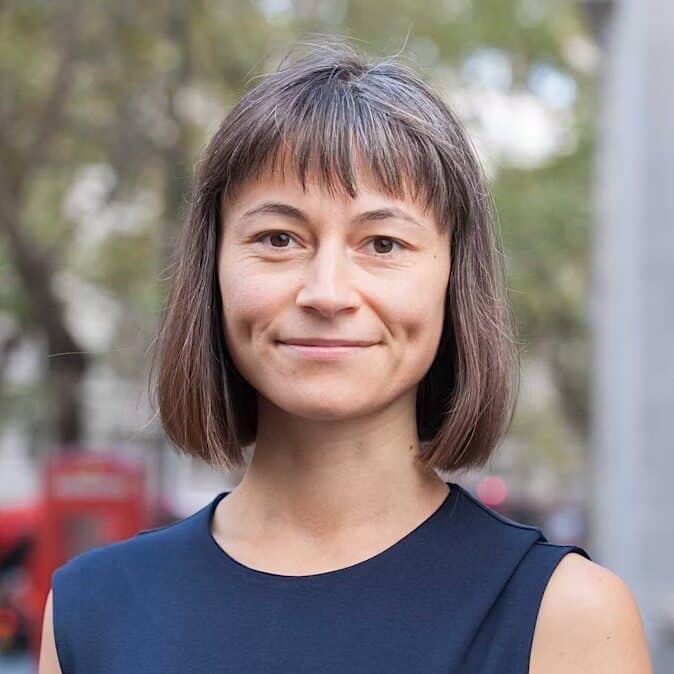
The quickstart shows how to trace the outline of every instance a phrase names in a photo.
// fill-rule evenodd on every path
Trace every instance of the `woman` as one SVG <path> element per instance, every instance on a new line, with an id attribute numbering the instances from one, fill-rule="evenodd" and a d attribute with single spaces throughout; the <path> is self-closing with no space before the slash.
<path id="1" fill-rule="evenodd" d="M 540 529 L 504 518 L 437 473 L 484 466 L 511 421 L 518 357 L 504 290 L 499 244 L 486 182 L 464 131 L 444 102 L 407 68 L 391 59 L 369 61 L 346 45 L 326 43 L 285 62 L 246 93 L 225 119 L 200 158 L 176 273 L 157 347 L 156 395 L 165 432 L 178 449 L 228 470 L 248 465 L 241 482 L 184 520 L 82 553 L 55 571 L 45 613 L 41 673 L 201 672 L 524 674 L 650 672 L 639 614 L 630 590 L 620 578 L 595 563 L 581 547 L 549 543 Z M 255 444 L 250 461 L 243 450 Z"/>

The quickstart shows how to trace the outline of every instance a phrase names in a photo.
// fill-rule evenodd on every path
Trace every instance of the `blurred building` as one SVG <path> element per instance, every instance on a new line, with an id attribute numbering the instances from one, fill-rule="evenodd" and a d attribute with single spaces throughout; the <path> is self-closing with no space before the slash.
<path id="1" fill-rule="evenodd" d="M 672 487 L 674 464 L 672 421 L 674 414 L 674 272 L 674 85 L 670 71 L 674 60 L 674 4 L 669 0 L 625 0 L 612 2 L 588 1 L 606 52 L 601 94 L 599 150 L 597 156 L 595 270 L 592 314 L 595 340 L 593 403 L 593 437 L 594 479 L 591 533 L 595 561 L 620 574 L 633 591 L 642 613 L 656 673 L 674 672 L 674 491 Z"/>

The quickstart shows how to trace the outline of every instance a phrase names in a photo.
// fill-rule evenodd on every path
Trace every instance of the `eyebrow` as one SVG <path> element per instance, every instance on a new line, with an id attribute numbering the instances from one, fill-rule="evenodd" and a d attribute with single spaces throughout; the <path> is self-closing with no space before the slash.
<path id="1" fill-rule="evenodd" d="M 267 201 L 243 213 L 240 219 L 244 219 L 255 215 L 272 214 L 283 216 L 300 221 L 304 224 L 309 224 L 310 220 L 309 216 L 301 210 L 291 205 L 281 202 Z M 395 218 L 401 219 L 420 227 L 424 227 L 421 223 L 404 210 L 394 206 L 390 206 L 363 212 L 355 216 L 351 222 L 357 224 Z"/>

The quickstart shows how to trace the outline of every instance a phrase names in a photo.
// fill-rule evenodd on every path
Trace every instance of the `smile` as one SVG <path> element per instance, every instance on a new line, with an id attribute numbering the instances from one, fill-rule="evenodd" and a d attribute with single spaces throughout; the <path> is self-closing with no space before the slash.
<path id="1" fill-rule="evenodd" d="M 373 345 L 364 346 L 356 345 L 325 346 L 309 345 L 287 344 L 283 342 L 277 342 L 277 345 L 287 352 L 293 355 L 310 359 L 315 360 L 329 361 L 342 359 L 359 353 Z"/>

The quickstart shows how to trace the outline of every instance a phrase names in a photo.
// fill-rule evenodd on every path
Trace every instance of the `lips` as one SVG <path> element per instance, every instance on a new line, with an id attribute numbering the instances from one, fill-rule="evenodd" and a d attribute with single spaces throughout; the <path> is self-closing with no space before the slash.
<path id="1" fill-rule="evenodd" d="M 278 348 L 284 353 L 294 358 L 299 358 L 304 360 L 324 362 L 339 362 L 353 358 L 368 351 L 367 349 L 377 343 L 360 340 L 327 339 L 309 338 L 296 338 L 277 342 Z"/>
<path id="2" fill-rule="evenodd" d="M 350 340 L 334 338 L 289 338 L 291 339 L 279 340 L 282 343 L 290 345 L 303 346 L 330 347 L 343 347 L 370 346 L 375 343 L 367 340 Z"/>

